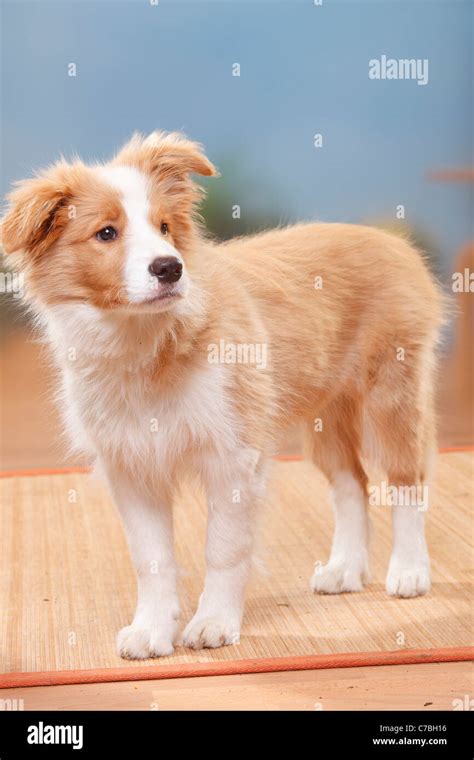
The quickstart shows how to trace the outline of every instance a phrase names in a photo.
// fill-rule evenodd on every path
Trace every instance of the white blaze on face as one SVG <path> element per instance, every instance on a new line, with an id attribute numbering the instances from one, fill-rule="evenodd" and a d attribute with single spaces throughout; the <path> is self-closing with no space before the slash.
<path id="1" fill-rule="evenodd" d="M 149 185 L 147 176 L 133 167 L 123 166 L 107 166 L 100 169 L 101 178 L 120 193 L 121 202 L 127 218 L 127 226 L 125 232 L 126 257 L 124 271 L 124 283 L 130 303 L 142 303 L 156 297 L 161 286 L 157 278 L 150 274 L 149 267 L 156 258 L 174 255 L 183 265 L 183 275 L 176 287 L 180 292 L 184 291 L 185 281 L 184 264 L 177 250 L 153 227 L 148 218 L 150 207 L 148 191 Z"/>

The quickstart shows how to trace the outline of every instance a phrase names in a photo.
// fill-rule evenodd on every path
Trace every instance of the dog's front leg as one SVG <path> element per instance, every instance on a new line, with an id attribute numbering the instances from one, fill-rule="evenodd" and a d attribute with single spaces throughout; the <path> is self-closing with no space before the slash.
<path id="1" fill-rule="evenodd" d="M 262 476 L 251 468 L 250 472 L 236 474 L 234 478 L 223 477 L 222 480 L 211 478 L 208 484 L 208 519 L 206 549 L 207 569 L 204 588 L 196 613 L 184 631 L 182 641 L 184 645 L 195 649 L 212 648 L 238 643 L 243 612 L 245 591 L 251 567 L 255 519 L 258 501 L 262 490 Z"/>
<path id="2" fill-rule="evenodd" d="M 118 651 L 121 656 L 128 659 L 138 659 L 168 655 L 172 653 L 179 618 L 179 604 L 176 591 L 176 565 L 174 556 L 171 501 L 165 489 L 145 489 L 138 476 L 134 478 L 117 469 L 108 468 L 109 485 L 121 515 L 138 581 L 138 594 L 136 611 L 132 623 L 120 631 L 117 638 Z"/>

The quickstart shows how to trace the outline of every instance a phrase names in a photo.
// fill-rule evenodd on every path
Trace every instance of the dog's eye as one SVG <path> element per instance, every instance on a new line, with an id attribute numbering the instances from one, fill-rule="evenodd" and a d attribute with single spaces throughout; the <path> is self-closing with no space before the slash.
<path id="1" fill-rule="evenodd" d="M 160 227 L 160 231 L 162 235 L 166 236 L 168 233 L 168 224 L 164 222 L 163 222 Z"/>
<path id="2" fill-rule="evenodd" d="M 118 234 L 116 229 L 111 226 L 107 226 L 99 230 L 96 234 L 96 238 L 101 241 L 107 242 L 116 238 Z"/>

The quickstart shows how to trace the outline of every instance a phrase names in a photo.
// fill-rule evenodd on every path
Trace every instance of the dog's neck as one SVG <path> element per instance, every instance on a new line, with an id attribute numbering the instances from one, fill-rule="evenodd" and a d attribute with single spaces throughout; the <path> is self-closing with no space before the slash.
<path id="1" fill-rule="evenodd" d="M 53 346 L 60 364 L 71 369 L 96 365 L 105 362 L 111 362 L 117 370 L 142 366 L 152 363 L 173 344 L 173 355 L 181 355 L 191 350 L 195 336 L 205 329 L 207 317 L 203 298 L 195 291 L 177 308 L 161 313 L 146 313 L 142 314 L 104 311 L 86 304 L 64 304 L 48 309 L 41 321 L 46 328 L 46 333 Z"/>

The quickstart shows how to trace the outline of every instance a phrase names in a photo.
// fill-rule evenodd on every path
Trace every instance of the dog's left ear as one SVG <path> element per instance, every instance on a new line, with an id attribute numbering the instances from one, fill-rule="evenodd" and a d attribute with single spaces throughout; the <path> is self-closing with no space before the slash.
<path id="1" fill-rule="evenodd" d="M 66 165 L 55 165 L 36 177 L 18 182 L 15 188 L 8 196 L 9 206 L 1 222 L 1 242 L 5 254 L 25 253 L 34 257 L 43 254 L 59 236 L 67 220 L 68 187 L 65 181 Z"/>
<path id="2" fill-rule="evenodd" d="M 156 176 L 159 180 L 174 179 L 182 179 L 192 173 L 204 176 L 216 176 L 218 172 L 214 166 L 205 155 L 200 144 L 189 140 L 181 134 L 176 132 L 168 133 L 156 131 L 146 137 L 136 133 L 129 142 L 125 145 L 114 159 L 114 163 L 128 164 L 135 166 L 141 170 Z"/>

